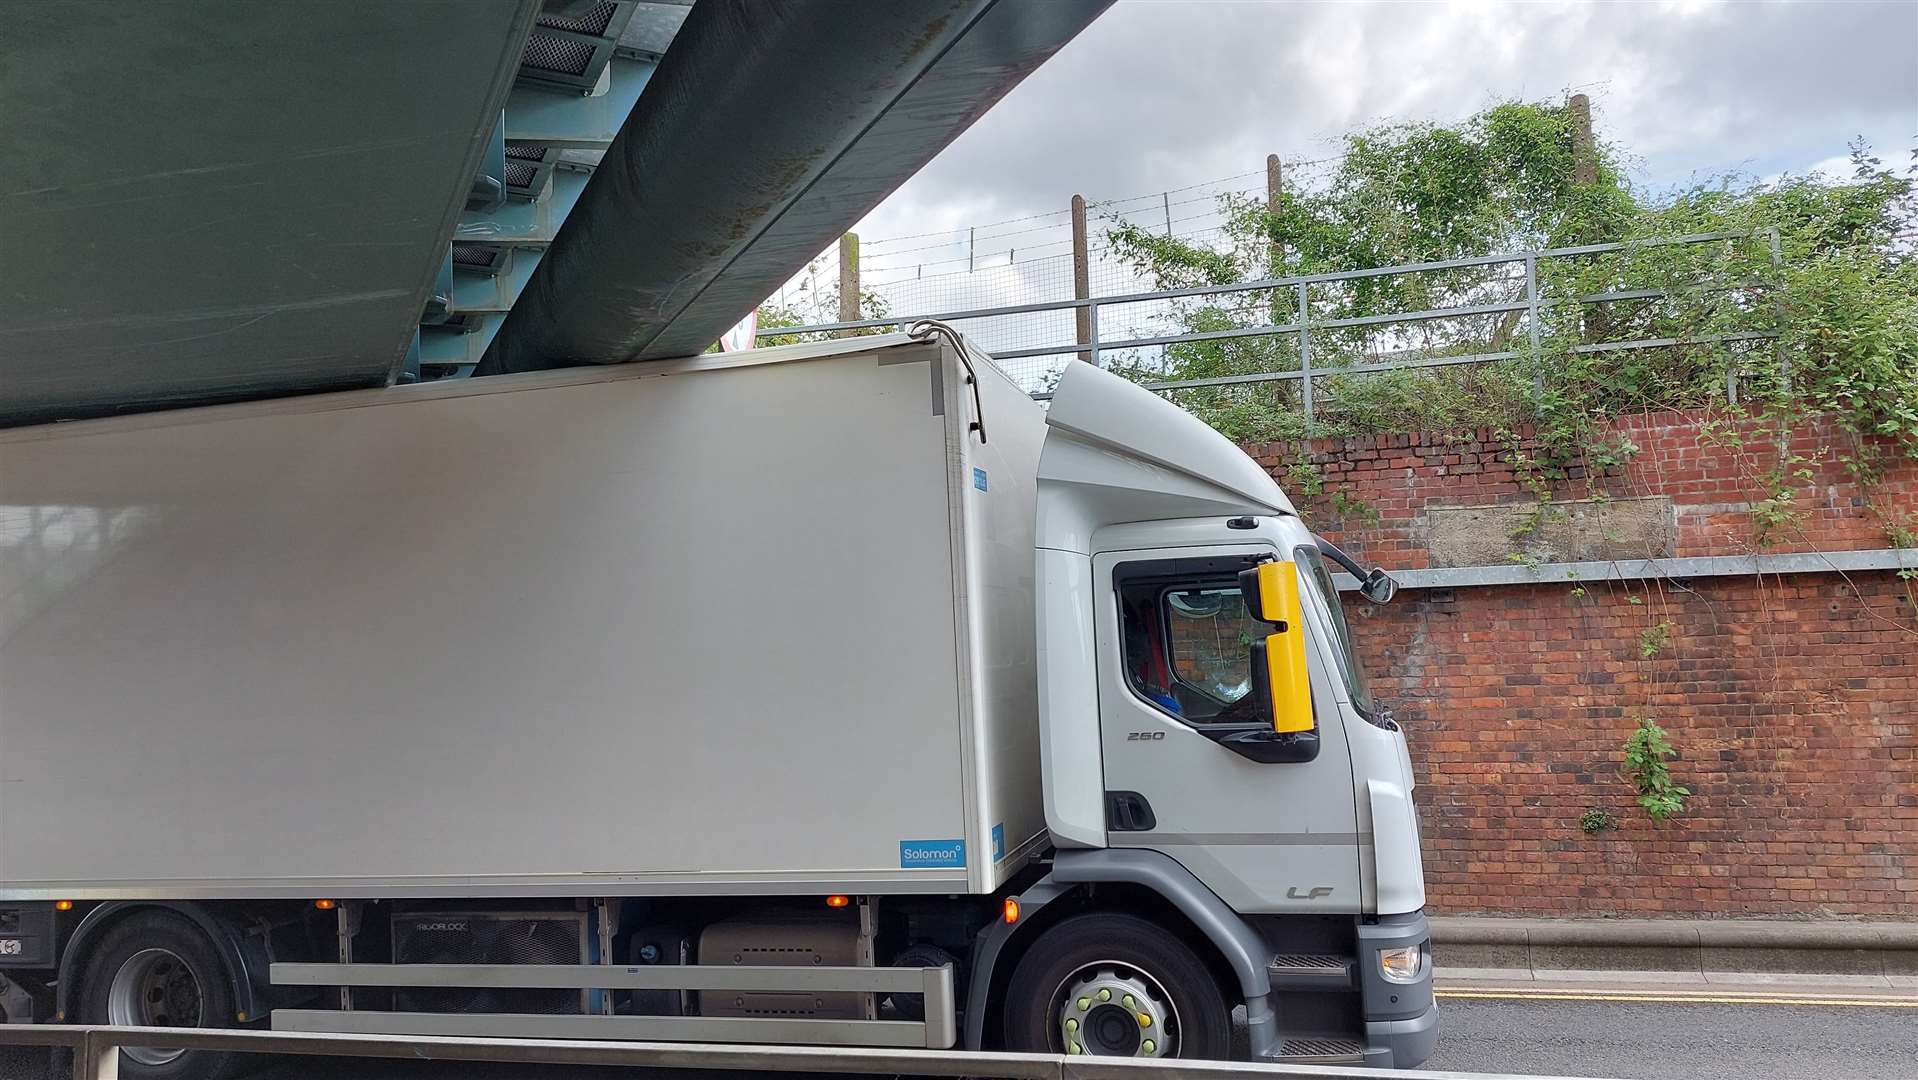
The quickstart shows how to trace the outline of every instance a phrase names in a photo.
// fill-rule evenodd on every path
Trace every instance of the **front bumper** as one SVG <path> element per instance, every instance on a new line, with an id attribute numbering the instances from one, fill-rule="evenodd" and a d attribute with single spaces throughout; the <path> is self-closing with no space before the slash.
<path id="1" fill-rule="evenodd" d="M 1381 917 L 1358 928 L 1358 961 L 1361 972 L 1361 994 L 1366 1045 L 1365 1062 L 1383 1067 L 1412 1068 L 1429 1059 L 1436 1043 L 1438 1013 L 1433 993 L 1429 922 L 1422 911 Z M 1417 947 L 1423 952 L 1418 978 L 1408 984 L 1385 979 L 1377 956 L 1381 950 Z"/>
<path id="2" fill-rule="evenodd" d="M 1374 1021 L 1366 1021 L 1364 1062 L 1367 1066 L 1385 1068 L 1415 1068 L 1429 1059 L 1435 1050 L 1438 1032 L 1438 1008 L 1435 1002 L 1425 1013 L 1409 1019 Z"/>

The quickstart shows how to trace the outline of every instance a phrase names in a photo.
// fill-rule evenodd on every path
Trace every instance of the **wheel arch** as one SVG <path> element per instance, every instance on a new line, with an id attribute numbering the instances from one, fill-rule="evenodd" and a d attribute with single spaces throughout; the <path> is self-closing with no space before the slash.
<path id="1" fill-rule="evenodd" d="M 267 977 L 267 965 L 263 948 L 250 960 L 245 932 L 235 919 L 205 905 L 188 901 L 108 901 L 89 910 L 68 938 L 59 958 L 55 996 L 55 1018 L 67 1023 L 76 999 L 77 985 L 88 955 L 110 928 L 137 912 L 155 910 L 179 914 L 195 924 L 211 941 L 224 966 L 234 998 L 237 1019 L 243 1023 L 257 1020 L 255 980 Z"/>
<path id="2" fill-rule="evenodd" d="M 1047 928 L 1072 915 L 1105 911 L 1129 913 L 1149 919 L 1185 940 L 1219 980 L 1221 990 L 1236 991 L 1246 1003 L 1263 1002 L 1271 992 L 1263 939 L 1242 918 L 1168 855 L 1141 849 L 1100 849 L 1058 852 L 1051 872 L 1017 897 L 1022 914 L 1016 923 L 993 922 L 974 943 L 962 1043 L 969 1049 L 983 1049 L 998 1026 L 988 1003 L 1000 1000 L 1020 960 Z"/>

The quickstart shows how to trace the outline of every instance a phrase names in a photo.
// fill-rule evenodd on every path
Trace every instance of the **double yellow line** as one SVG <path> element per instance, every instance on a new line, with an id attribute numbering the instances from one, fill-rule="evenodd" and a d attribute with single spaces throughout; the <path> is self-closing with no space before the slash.
<path id="1" fill-rule="evenodd" d="M 1490 987 L 1436 990 L 1436 997 L 1471 1000 L 1514 1000 L 1686 1004 L 1816 1006 L 1891 1008 L 1918 1008 L 1918 995 L 1880 997 L 1836 994 L 1780 993 L 1759 991 L 1631 990 Z"/>

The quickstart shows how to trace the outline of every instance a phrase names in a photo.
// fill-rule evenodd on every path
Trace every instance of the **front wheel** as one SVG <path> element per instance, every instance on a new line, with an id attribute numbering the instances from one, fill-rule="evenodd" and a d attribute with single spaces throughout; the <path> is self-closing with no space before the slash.
<path id="1" fill-rule="evenodd" d="M 1072 917 L 1048 929 L 1021 960 L 1009 985 L 1003 1023 L 1009 1050 L 1149 1058 L 1223 1059 L 1229 1056 L 1231 1035 L 1228 1004 L 1210 970 L 1185 942 L 1154 923 L 1132 915 L 1090 914 Z"/>

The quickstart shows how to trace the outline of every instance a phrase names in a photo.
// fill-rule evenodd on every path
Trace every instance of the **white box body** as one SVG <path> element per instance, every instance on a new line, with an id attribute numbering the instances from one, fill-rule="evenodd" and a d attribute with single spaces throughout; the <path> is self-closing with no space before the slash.
<path id="1" fill-rule="evenodd" d="M 894 335 L 642 365 L 499 377 L 0 432 L 0 898 L 575 896 L 849 892 L 990 892 L 1043 837 L 1033 643 L 1033 490 L 1044 412 L 982 358 L 977 398 L 953 349 Z"/>

